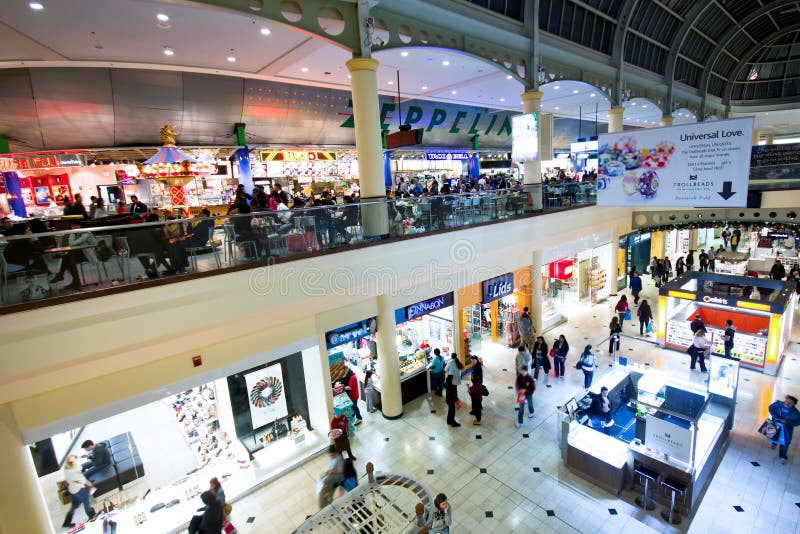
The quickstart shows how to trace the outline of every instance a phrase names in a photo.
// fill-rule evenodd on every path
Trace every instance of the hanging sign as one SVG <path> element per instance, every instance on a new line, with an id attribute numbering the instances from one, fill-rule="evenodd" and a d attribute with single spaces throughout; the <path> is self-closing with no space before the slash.
<path id="1" fill-rule="evenodd" d="M 742 207 L 746 206 L 750 165 L 753 117 L 733 119 L 601 135 L 599 141 L 598 169 L 603 175 L 598 177 L 597 205 L 605 206 Z"/>
<path id="2" fill-rule="evenodd" d="M 377 329 L 376 317 L 360 321 L 337 329 L 332 331 L 326 332 L 326 344 L 328 349 L 330 349 L 356 340 L 375 333 Z"/>
<path id="3" fill-rule="evenodd" d="M 84 158 L 80 154 L 70 153 L 64 153 L 60 154 L 43 154 L 21 155 L 10 158 L 0 158 L 0 172 L 23 170 L 41 169 L 59 167 L 82 166 L 85 164 Z"/>
<path id="4" fill-rule="evenodd" d="M 336 161 L 337 157 L 336 152 L 322 151 L 290 150 L 277 151 L 260 151 L 259 156 L 261 162 L 275 161 L 294 162 L 332 161 Z"/>
<path id="5" fill-rule="evenodd" d="M 550 278 L 564 281 L 562 280 L 567 280 L 573 277 L 574 271 L 574 262 L 570 259 L 560 259 L 549 264 Z"/>
<path id="6" fill-rule="evenodd" d="M 483 282 L 483 303 L 486 304 L 503 297 L 511 294 L 514 290 L 514 280 L 513 273 L 507 273 Z"/>
<path id="7" fill-rule="evenodd" d="M 459 151 L 438 151 L 434 152 L 426 152 L 426 159 L 430 161 L 468 161 L 470 157 L 469 152 Z"/>

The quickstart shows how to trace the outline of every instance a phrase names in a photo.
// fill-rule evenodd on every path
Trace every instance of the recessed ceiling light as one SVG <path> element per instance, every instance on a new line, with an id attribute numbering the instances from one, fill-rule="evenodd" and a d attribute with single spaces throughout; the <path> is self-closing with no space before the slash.
<path id="1" fill-rule="evenodd" d="M 404 52 L 401 52 L 401 56 L 404 57 L 406 57 L 410 54 L 406 51 L 402 51 Z"/>
<path id="2" fill-rule="evenodd" d="M 270 29 L 265 27 L 260 30 L 260 33 L 265 36 L 269 36 L 271 34 L 271 30 Z"/>
<path id="3" fill-rule="evenodd" d="M 389 86 L 390 85 L 394 85 L 394 82 L 390 80 L 390 81 L 387 82 Z"/>
<path id="4" fill-rule="evenodd" d="M 591 93 L 589 96 L 591 97 L 589 98 L 593 98 L 597 96 L 596 95 L 595 93 Z"/>
<path id="5" fill-rule="evenodd" d="M 310 70 L 306 67 L 302 67 L 301 70 L 303 72 L 307 72 Z"/>
<path id="6" fill-rule="evenodd" d="M 647 105 L 643 105 L 642 108 L 643 109 L 647 109 L 648 106 Z"/>
<path id="7" fill-rule="evenodd" d="M 236 61 L 236 57 L 232 56 L 228 56 L 227 59 L 228 62 L 234 62 Z"/>
<path id="8" fill-rule="evenodd" d="M 451 91 L 451 95 L 456 95 L 457 93 L 457 91 L 453 90 Z"/>
<path id="9" fill-rule="evenodd" d="M 351 75 L 348 74 L 347 78 L 350 79 L 351 79 Z"/>
<path id="10" fill-rule="evenodd" d="M 560 87 L 559 85 L 555 85 L 553 88 L 554 90 L 558 90 Z"/>
<path id="11" fill-rule="evenodd" d="M 502 102 L 505 102 L 505 98 L 500 98 L 501 103 Z"/>
<path id="12" fill-rule="evenodd" d="M 631 106 L 635 106 L 638 104 L 635 102 L 631 102 Z"/>
<path id="13" fill-rule="evenodd" d="M 507 75 L 506 78 L 507 80 L 511 80 L 512 78 L 512 76 L 511 75 Z"/>
<path id="14" fill-rule="evenodd" d="M 175 52 L 174 51 L 172 48 L 168 47 L 164 47 L 163 53 L 168 56 L 173 56 Z"/>
<path id="15" fill-rule="evenodd" d="M 442 60 L 442 65 L 445 66 L 449 66 L 450 62 L 448 60 L 444 60 L 443 62 Z"/>
<path id="16" fill-rule="evenodd" d="M 428 86 L 423 86 L 420 88 L 424 91 L 428 89 Z"/>
<path id="17" fill-rule="evenodd" d="M 28 4 L 31 9 L 36 11 L 40 11 L 44 9 L 44 5 L 40 2 L 31 2 Z"/>
<path id="18" fill-rule="evenodd" d="M 557 106 L 553 109 L 558 110 L 561 108 Z"/>
<path id="19" fill-rule="evenodd" d="M 574 94 L 578 94 L 579 92 L 580 91 L 576 89 L 571 92 Z"/>
<path id="20" fill-rule="evenodd" d="M 166 22 L 170 20 L 168 15 L 161 13 L 160 13 L 156 15 L 157 20 L 161 21 L 162 22 Z"/>

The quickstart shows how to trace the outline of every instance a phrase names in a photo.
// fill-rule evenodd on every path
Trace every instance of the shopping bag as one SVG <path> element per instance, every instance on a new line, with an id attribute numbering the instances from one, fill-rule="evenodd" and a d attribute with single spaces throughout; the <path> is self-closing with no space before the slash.
<path id="1" fill-rule="evenodd" d="M 782 424 L 772 419 L 766 419 L 759 429 L 759 433 L 765 436 L 766 439 L 772 443 L 779 445 L 783 445 L 786 443 L 784 430 Z"/>
<path id="2" fill-rule="evenodd" d="M 632 315 L 630 309 L 626 310 L 624 317 L 625 320 L 630 320 L 632 319 Z"/>
<path id="3" fill-rule="evenodd" d="M 455 404 L 456 410 L 460 410 L 462 405 L 461 401 L 457 399 Z"/>
<path id="4" fill-rule="evenodd" d="M 647 322 L 646 329 L 646 333 L 652 333 L 654 327 L 653 326 L 653 321 L 651 320 Z"/>
<path id="5" fill-rule="evenodd" d="M 526 391 L 522 389 L 521 389 L 517 391 L 516 400 L 516 404 L 524 404 L 526 401 Z"/>

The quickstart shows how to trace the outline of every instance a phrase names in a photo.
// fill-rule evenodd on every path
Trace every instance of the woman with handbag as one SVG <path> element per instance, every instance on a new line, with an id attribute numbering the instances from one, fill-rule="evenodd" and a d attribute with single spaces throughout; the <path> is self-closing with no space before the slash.
<path id="1" fill-rule="evenodd" d="M 553 357 L 555 369 L 555 377 L 564 380 L 565 362 L 569 349 L 569 345 L 564 335 L 560 335 L 554 344 L 551 350 L 551 354 Z"/>
<path id="2" fill-rule="evenodd" d="M 779 457 L 784 465 L 788 460 L 787 452 L 792 439 L 793 431 L 794 427 L 800 425 L 800 411 L 796 408 L 797 398 L 788 394 L 783 401 L 776 401 L 769 406 L 769 413 L 773 419 L 782 424 L 783 428 L 783 444 L 772 443 L 771 448 L 774 449 L 779 446 Z"/>
<path id="3" fill-rule="evenodd" d="M 609 337 L 609 346 L 608 350 L 609 356 L 619 352 L 620 346 L 620 340 L 621 328 L 620 321 L 615 315 L 612 319 L 609 325 L 610 336 Z"/>
<path id="4" fill-rule="evenodd" d="M 461 425 L 455 420 L 456 404 L 458 402 L 457 387 L 454 383 L 453 374 L 447 374 L 445 381 L 445 401 L 448 407 L 447 418 L 447 425 L 454 427 L 460 427 Z"/>
<path id="5" fill-rule="evenodd" d="M 232 505 L 226 502 L 226 498 L 224 490 L 221 485 L 220 481 L 214 476 L 210 481 L 210 490 L 214 492 L 218 499 L 222 504 L 222 523 L 224 534 L 235 534 L 237 531 L 230 521 L 230 515 L 232 511 Z"/>
<path id="6" fill-rule="evenodd" d="M 622 329 L 623 323 L 626 318 L 630 318 L 630 308 L 627 299 L 627 295 L 622 295 L 617 303 L 615 307 L 615 311 L 618 315 L 620 332 Z"/>
<path id="7" fill-rule="evenodd" d="M 67 489 L 72 497 L 72 504 L 62 524 L 62 528 L 71 528 L 75 526 L 72 520 L 75 510 L 82 505 L 89 521 L 93 521 L 96 515 L 95 511 L 90 504 L 90 491 L 93 487 L 90 481 L 83 475 L 80 464 L 76 455 L 70 455 L 67 459 L 62 470 L 63 480 L 68 484 Z"/>
<path id="8" fill-rule="evenodd" d="M 473 425 L 477 426 L 481 425 L 482 409 L 482 399 L 484 396 L 488 396 L 489 392 L 482 383 L 482 377 L 474 374 L 472 376 L 472 385 L 467 389 L 472 403 L 472 411 L 470 412 L 475 418 Z"/>
<path id="9" fill-rule="evenodd" d="M 640 336 L 650 332 L 648 329 L 648 324 L 653 320 L 652 311 L 646 299 L 642 301 L 637 311 L 637 314 L 639 321 Z"/>

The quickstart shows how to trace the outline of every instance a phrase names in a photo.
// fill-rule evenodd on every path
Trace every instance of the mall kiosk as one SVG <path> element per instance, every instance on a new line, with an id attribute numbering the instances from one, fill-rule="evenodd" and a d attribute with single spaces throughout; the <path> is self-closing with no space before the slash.
<path id="1" fill-rule="evenodd" d="M 698 313 L 706 327 L 707 337 L 711 343 L 711 354 L 724 354 L 724 333 L 727 319 L 732 320 L 736 329 L 732 356 L 740 360 L 742 366 L 772 375 L 777 374 L 790 335 L 797 298 L 794 282 L 742 276 L 733 276 L 708 272 L 687 272 L 661 287 L 659 291 L 658 325 L 657 332 L 665 347 L 685 351 L 692 343 L 693 335 L 689 324 Z"/>
<path id="2" fill-rule="evenodd" d="M 616 365 L 589 389 L 569 400 L 560 409 L 559 440 L 565 465 L 579 475 L 618 495 L 627 488 L 639 495 L 638 504 L 652 510 L 657 502 L 664 506 L 666 521 L 679 522 L 680 514 L 690 514 L 699 501 L 727 446 L 733 423 L 739 364 L 736 360 L 714 355 L 710 362 L 710 380 L 708 384 L 699 384 L 641 366 Z M 599 399 L 603 387 L 608 388 L 611 405 L 610 421 L 600 416 Z M 669 510 L 677 510 L 670 518 Z"/>

